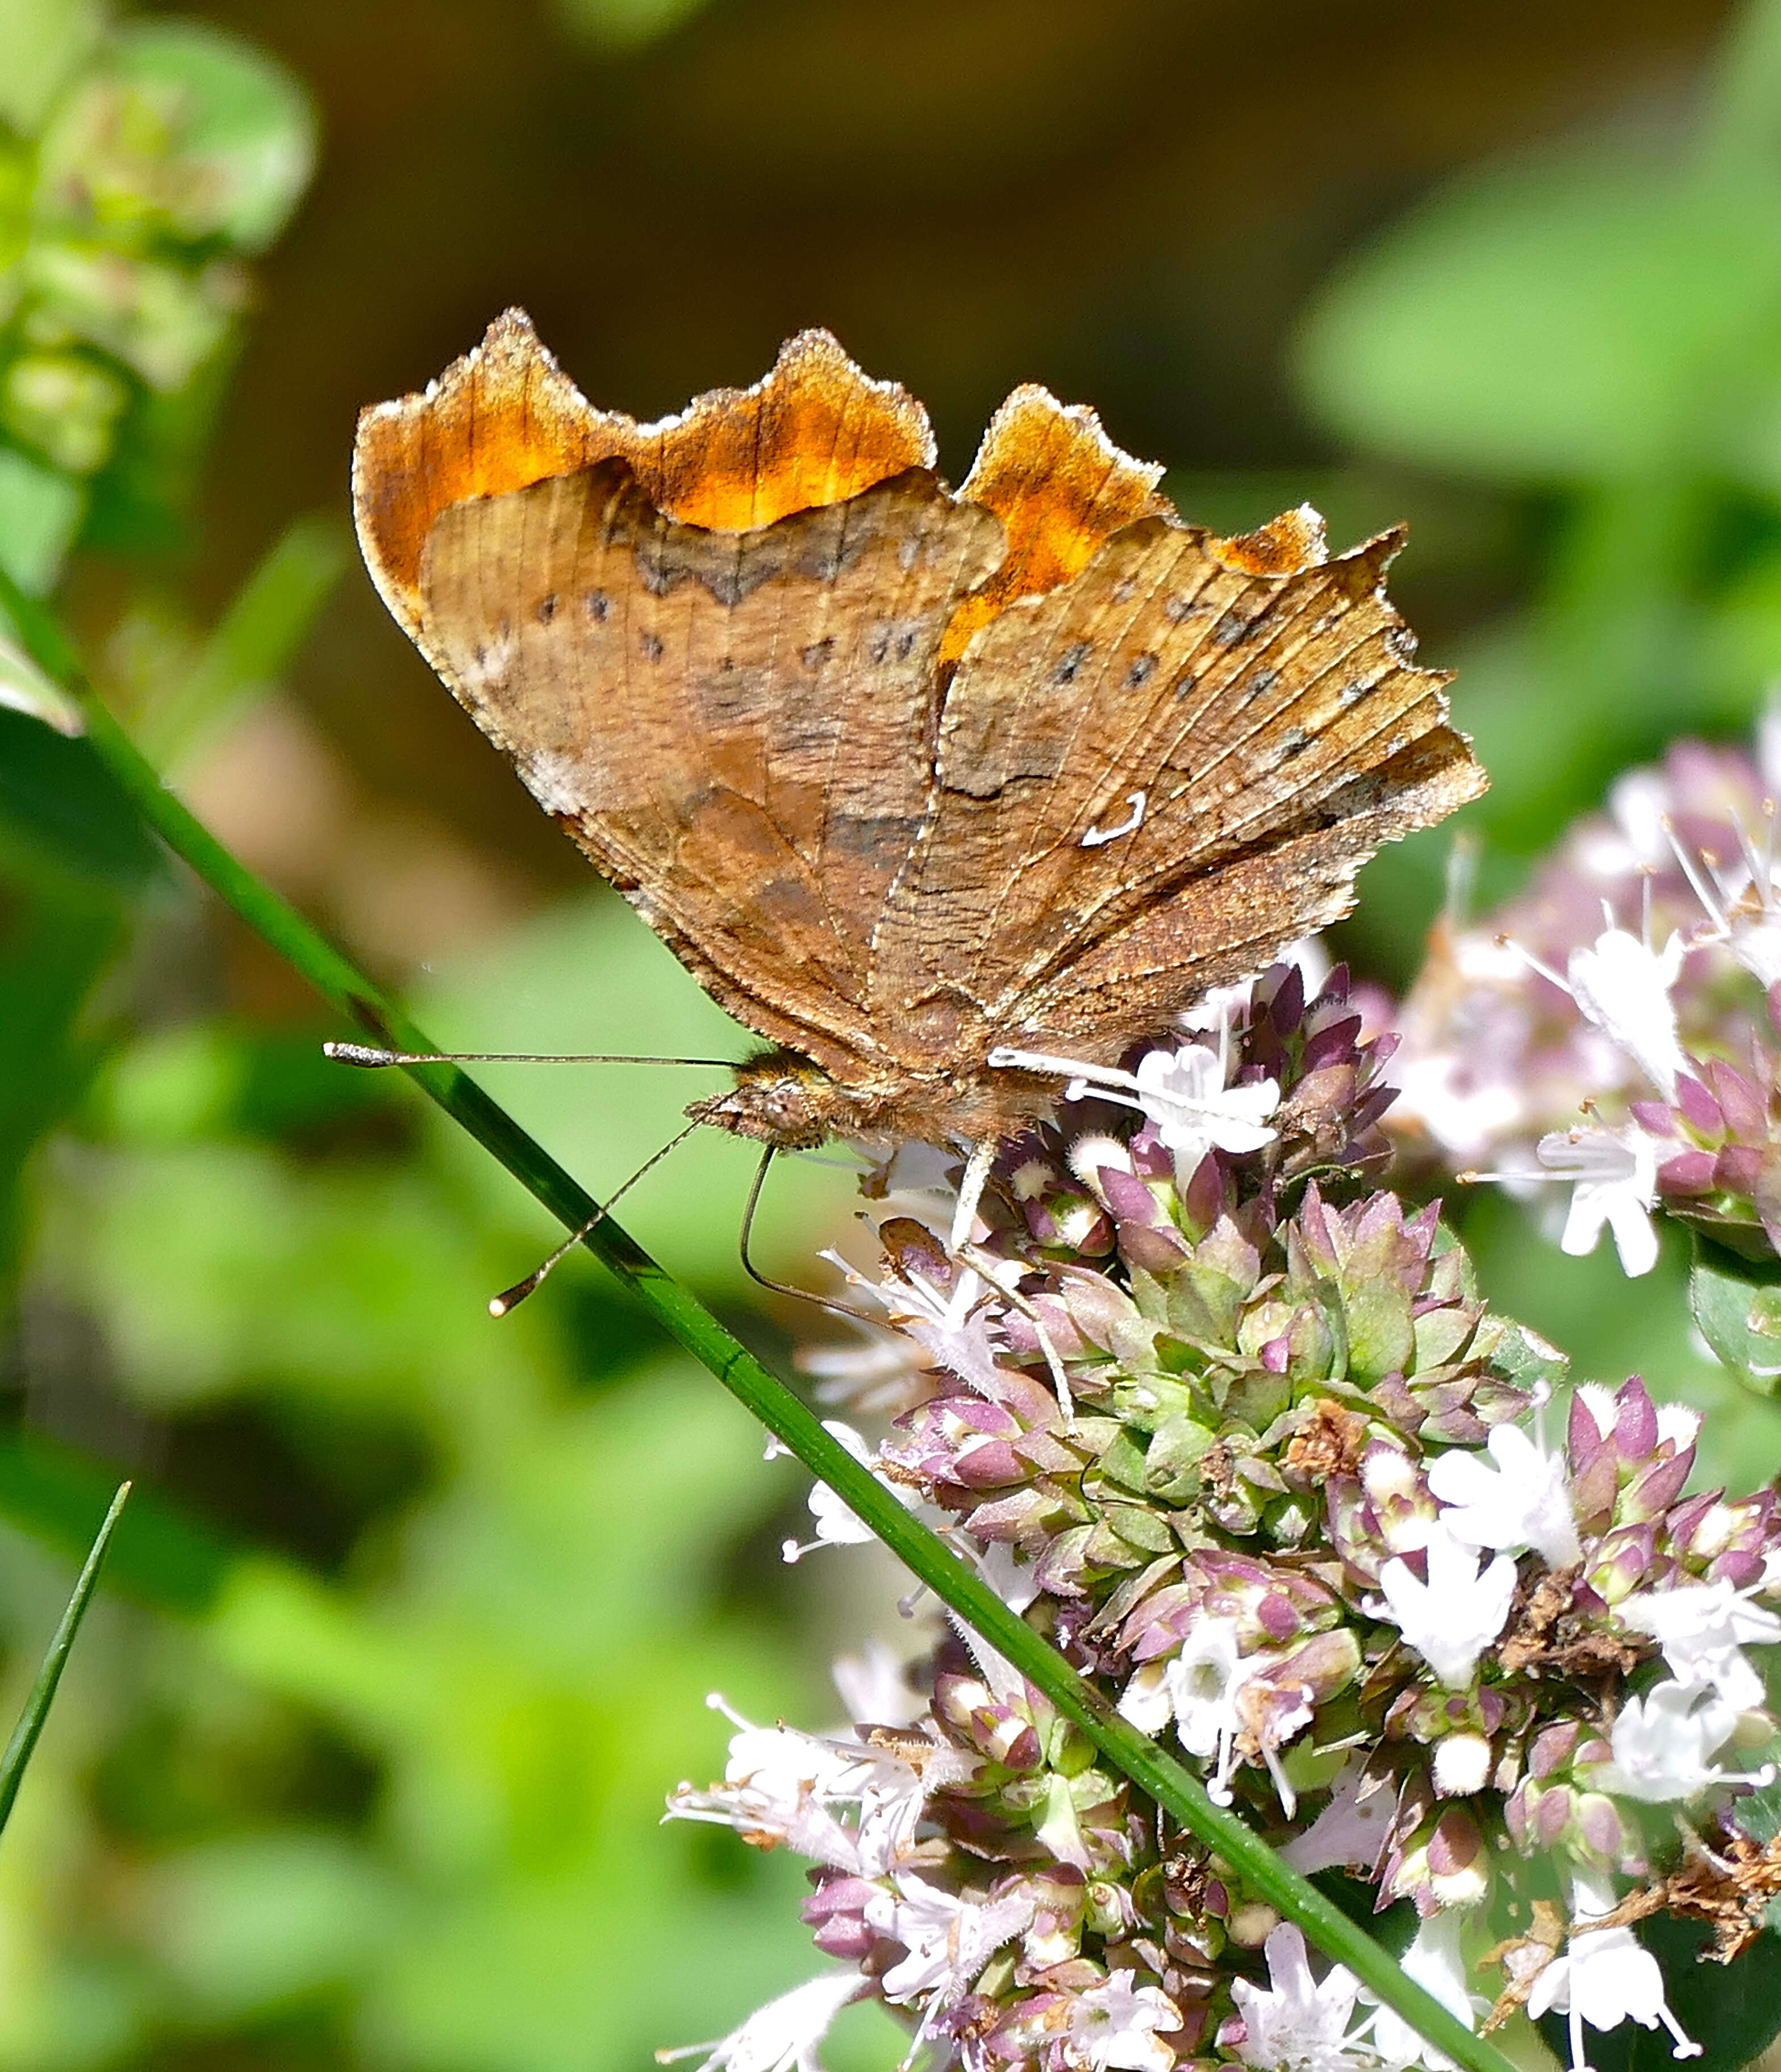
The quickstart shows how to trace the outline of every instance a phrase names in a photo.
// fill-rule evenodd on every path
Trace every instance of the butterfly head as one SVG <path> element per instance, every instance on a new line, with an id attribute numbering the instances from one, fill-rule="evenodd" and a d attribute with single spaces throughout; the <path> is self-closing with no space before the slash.
<path id="1" fill-rule="evenodd" d="M 811 1060 L 791 1050 L 775 1047 L 736 1067 L 736 1083 L 729 1092 L 693 1104 L 685 1111 L 690 1118 L 786 1150 L 815 1149 L 833 1134 L 852 1134 L 862 1122 L 860 1104 Z"/>

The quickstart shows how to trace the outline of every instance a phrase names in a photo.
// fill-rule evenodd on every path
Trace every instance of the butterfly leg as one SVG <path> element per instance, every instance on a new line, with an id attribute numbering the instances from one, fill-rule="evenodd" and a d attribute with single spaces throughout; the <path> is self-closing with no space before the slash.
<path id="1" fill-rule="evenodd" d="M 967 1160 L 950 1231 L 949 1249 L 956 1255 L 971 1241 L 977 1211 L 999 1145 L 995 1137 L 985 1137 L 973 1146 Z"/>

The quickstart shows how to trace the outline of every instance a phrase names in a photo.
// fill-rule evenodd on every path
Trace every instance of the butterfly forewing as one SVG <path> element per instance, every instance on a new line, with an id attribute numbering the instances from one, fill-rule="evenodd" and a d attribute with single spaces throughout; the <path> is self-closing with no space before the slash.
<path id="1" fill-rule="evenodd" d="M 673 524 L 656 510 L 623 462 L 611 462 L 510 494 L 455 505 L 434 525 L 422 563 L 424 610 L 446 679 L 528 783 L 730 1010 L 771 1039 L 794 1046 L 845 1079 L 890 1055 L 870 1015 L 874 927 L 927 810 L 940 678 L 936 652 L 956 598 L 996 565 L 1002 528 L 987 512 L 952 502 L 925 470 L 912 470 L 857 497 L 741 533 Z"/>

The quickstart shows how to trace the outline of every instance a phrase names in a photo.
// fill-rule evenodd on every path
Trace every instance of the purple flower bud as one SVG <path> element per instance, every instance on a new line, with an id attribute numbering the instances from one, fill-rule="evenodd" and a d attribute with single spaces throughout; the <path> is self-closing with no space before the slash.
<path id="1" fill-rule="evenodd" d="M 1687 1123 L 1702 1136 L 1716 1139 L 1725 1132 L 1724 1112 L 1705 1086 L 1688 1074 L 1679 1074 L 1676 1084 L 1676 1107 Z"/>
<path id="2" fill-rule="evenodd" d="M 868 1955 L 879 1939 L 864 1918 L 866 1902 L 875 1894 L 878 1889 L 866 1880 L 853 1877 L 824 1875 L 815 1890 L 800 1907 L 800 1920 L 812 1929 L 816 1946 L 826 1954 L 845 1961 L 858 1962 Z"/>
<path id="3" fill-rule="evenodd" d="M 1662 1165 L 1656 1174 L 1659 1191 L 1668 1197 L 1696 1196 L 1710 1191 L 1715 1185 L 1717 1162 L 1714 1154 L 1705 1149 L 1689 1149 L 1680 1153 Z"/>

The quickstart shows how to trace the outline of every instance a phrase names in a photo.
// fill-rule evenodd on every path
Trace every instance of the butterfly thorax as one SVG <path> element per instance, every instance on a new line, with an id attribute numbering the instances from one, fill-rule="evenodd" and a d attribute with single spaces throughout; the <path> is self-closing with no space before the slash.
<path id="1" fill-rule="evenodd" d="M 955 1138 L 1001 1140 L 1029 1125 L 1035 1109 L 1055 1092 L 1055 1083 L 1031 1075 L 966 1064 L 925 1077 L 901 1071 L 845 1084 L 796 1050 L 775 1046 L 735 1067 L 736 1084 L 730 1092 L 693 1104 L 685 1112 L 692 1119 L 787 1150 L 814 1149 L 831 1137 L 860 1140 L 914 1138 L 936 1143 Z"/>
<path id="2" fill-rule="evenodd" d="M 833 1135 L 858 1135 L 870 1127 L 871 1101 L 850 1094 L 809 1059 L 794 1051 L 775 1046 L 735 1067 L 736 1083 L 729 1092 L 692 1104 L 685 1112 L 690 1118 L 786 1150 L 815 1149 Z"/>

